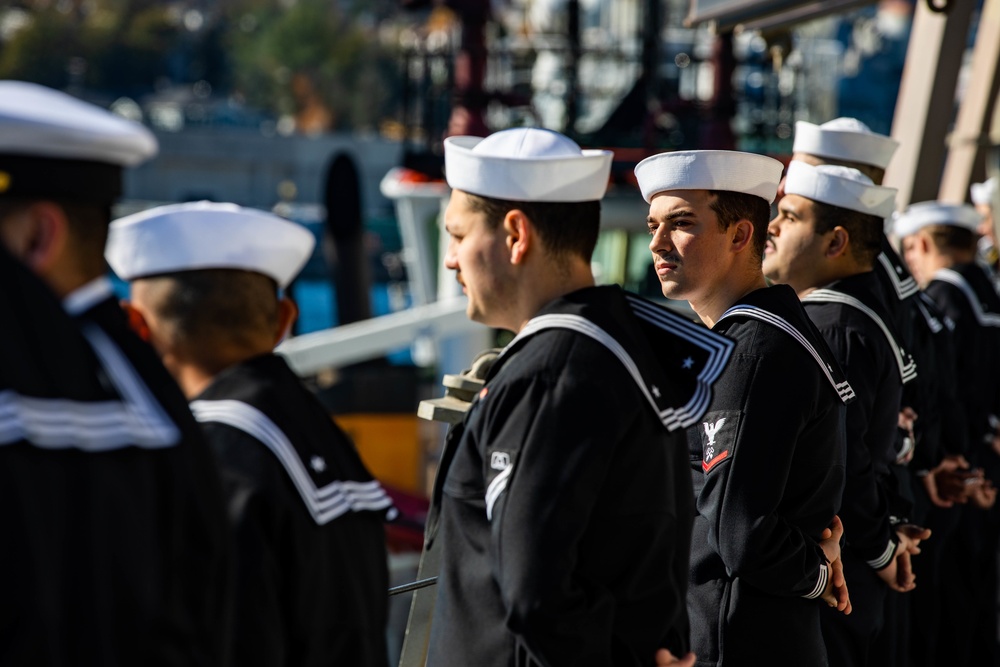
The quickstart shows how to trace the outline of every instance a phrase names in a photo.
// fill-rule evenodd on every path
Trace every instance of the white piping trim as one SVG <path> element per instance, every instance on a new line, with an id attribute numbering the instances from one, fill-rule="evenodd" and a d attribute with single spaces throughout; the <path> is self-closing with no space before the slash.
<path id="1" fill-rule="evenodd" d="M 392 502 L 376 479 L 368 482 L 344 481 L 335 481 L 321 488 L 316 486 L 288 438 L 274 422 L 258 409 L 248 404 L 234 400 L 197 400 L 189 404 L 197 421 L 220 423 L 236 428 L 253 437 L 270 449 L 285 469 L 317 524 L 323 525 L 349 511 L 382 510 L 390 507 Z"/>
<path id="2" fill-rule="evenodd" d="M 891 539 L 890 539 L 882 555 L 875 559 L 868 561 L 866 561 L 868 565 L 874 569 L 878 570 L 886 567 L 894 555 L 896 546 Z"/>
<path id="3" fill-rule="evenodd" d="M 109 451 L 130 446 L 153 449 L 174 446 L 180 441 L 180 431 L 149 390 L 127 358 L 102 330 L 91 324 L 84 324 L 82 330 L 122 400 L 91 402 L 23 396 L 11 390 L 0 391 L 0 446 L 25 440 L 37 447 L 49 449 L 77 449 L 89 452 Z"/>
<path id="4" fill-rule="evenodd" d="M 487 520 L 491 520 L 494 505 L 502 493 L 506 488 L 513 469 L 513 464 L 510 463 L 494 478 L 488 487 L 485 495 Z"/>
<path id="5" fill-rule="evenodd" d="M 881 330 L 894 353 L 897 363 L 902 382 L 906 384 L 917 377 L 917 368 L 912 356 L 907 363 L 903 357 L 903 352 L 891 332 L 880 317 L 866 305 L 855 297 L 829 289 L 818 289 L 801 298 L 803 303 L 838 303 L 851 306 L 867 315 Z"/>
<path id="6" fill-rule="evenodd" d="M 996 327 L 1000 327 L 1000 314 L 990 313 L 983 310 L 982 304 L 972 288 L 963 276 L 959 273 L 950 269 L 940 269 L 933 275 L 932 280 L 940 280 L 958 287 L 966 298 L 980 326 Z"/>
<path id="7" fill-rule="evenodd" d="M 71 315 L 79 315 L 98 303 L 113 295 L 113 288 L 110 280 L 105 276 L 101 276 L 78 288 L 65 297 L 62 303 L 64 310 Z"/>
<path id="8" fill-rule="evenodd" d="M 936 317 L 929 311 L 924 303 L 919 298 L 916 302 L 918 308 L 931 331 L 936 334 L 941 332 L 945 327 L 944 323 Z"/>
<path id="9" fill-rule="evenodd" d="M 784 331 L 795 339 L 814 359 L 843 402 L 847 403 L 855 397 L 855 392 L 848 382 L 837 383 L 826 363 L 816 349 L 802 333 L 785 319 L 767 310 L 747 304 L 733 306 L 719 318 L 719 322 L 731 316 L 744 316 L 768 323 Z"/>
<path id="10" fill-rule="evenodd" d="M 888 257 L 884 251 L 878 255 L 878 260 L 884 268 L 884 272 L 888 275 L 900 302 L 918 293 L 919 287 L 913 277 L 909 276 L 901 281 L 892 262 Z"/>
<path id="11" fill-rule="evenodd" d="M 829 574 L 828 571 L 828 566 L 825 564 L 820 564 L 820 569 L 818 579 L 814 589 L 808 594 L 801 597 L 809 599 L 814 599 L 820 597 L 825 590 Z"/>

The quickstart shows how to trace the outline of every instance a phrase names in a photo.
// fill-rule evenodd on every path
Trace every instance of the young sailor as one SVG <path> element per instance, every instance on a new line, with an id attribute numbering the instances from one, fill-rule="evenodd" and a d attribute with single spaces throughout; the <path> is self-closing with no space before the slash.
<path id="1" fill-rule="evenodd" d="M 834 613 L 822 613 L 823 629 L 831 665 L 865 665 L 882 625 L 886 584 L 901 593 L 914 587 L 908 557 L 916 548 L 915 541 L 928 536 L 923 530 L 893 525 L 891 512 L 898 503 L 888 470 L 897 457 L 894 449 L 903 384 L 917 376 L 912 358 L 903 351 L 881 296 L 881 288 L 873 270 L 883 234 L 881 220 L 893 211 L 895 189 L 877 186 L 854 168 L 791 162 L 777 216 L 770 224 L 763 271 L 774 282 L 790 285 L 802 299 L 807 312 L 843 367 L 857 396 L 847 410 L 847 474 L 840 514 L 845 528 L 844 570 L 851 589 L 854 612 L 850 617 Z"/>
<path id="2" fill-rule="evenodd" d="M 107 402 L 107 410 L 92 411 L 74 403 L 22 425 L 36 427 L 21 434 L 26 446 L 37 449 L 6 471 L 18 481 L 4 488 L 8 496 L 0 521 L 4 535 L 30 565 L 6 570 L 17 582 L 5 592 L 5 607 L 12 612 L 0 624 L 0 663 L 43 665 L 217 665 L 223 663 L 227 629 L 229 551 L 219 473 L 181 394 L 153 351 L 133 334 L 111 290 L 103 254 L 112 204 L 121 193 L 123 169 L 148 159 L 158 150 L 155 139 L 147 129 L 65 94 L 30 83 L 0 81 L 0 241 L 56 295 L 99 359 L 99 386 L 81 397 L 88 402 Z M 77 362 L 72 350 L 55 344 L 48 352 L 68 368 Z M 76 416 L 81 420 L 52 437 L 53 428 Z"/>
<path id="3" fill-rule="evenodd" d="M 583 151 L 567 137 L 547 130 L 520 127 L 486 137 L 452 137 L 445 141 L 446 175 L 453 190 L 444 218 L 450 241 L 445 260 L 467 295 L 470 319 L 518 334 L 499 356 L 463 421 L 449 432 L 435 485 L 426 539 L 427 554 L 440 554 L 440 573 L 427 664 L 435 667 L 569 665 L 647 665 L 661 647 L 680 657 L 688 648 L 688 623 L 685 607 L 692 499 L 680 429 L 699 419 L 710 399 L 712 383 L 725 366 L 732 343 L 614 286 L 596 286 L 589 263 L 599 232 L 600 201 L 607 187 L 612 155 L 606 151 Z"/>
<path id="4" fill-rule="evenodd" d="M 734 357 L 718 382 L 709 410 L 688 432 L 690 464 L 697 499 L 688 602 L 692 623 L 692 646 L 701 665 L 826 665 L 819 615 L 821 606 L 831 605 L 840 613 L 850 613 L 850 602 L 838 567 L 842 530 L 836 517 L 844 480 L 844 410 L 855 394 L 840 368 L 790 288 L 767 286 L 760 268 L 770 210 L 782 169 L 780 162 L 764 156 L 728 151 L 686 151 L 660 154 L 640 162 L 635 171 L 643 195 L 650 205 L 647 221 L 654 264 L 665 297 L 687 300 L 706 326 L 737 341 Z"/>
<path id="5" fill-rule="evenodd" d="M 202 202 L 163 206 L 112 222 L 107 249 L 108 262 L 119 276 L 132 282 L 129 310 L 182 388 L 221 466 L 235 545 L 235 613 L 230 653 L 234 664 L 308 667 L 339 664 L 367 667 L 386 666 L 387 562 L 383 519 L 392 502 L 366 469 L 350 441 L 280 356 L 271 353 L 298 314 L 292 301 L 280 294 L 306 263 L 315 242 L 305 228 L 270 214 L 229 204 Z"/>
<path id="6" fill-rule="evenodd" d="M 922 201 L 912 205 L 895 220 L 894 229 L 902 241 L 905 258 L 927 294 L 954 324 L 955 364 L 951 371 L 957 382 L 956 393 L 965 416 L 968 463 L 985 470 L 986 484 L 969 485 L 971 505 L 962 508 L 956 533 L 945 548 L 940 598 L 936 601 L 944 610 L 940 636 L 948 638 L 947 645 L 938 647 L 938 661 L 946 654 L 950 664 L 963 665 L 992 664 L 997 658 L 996 614 L 998 521 L 995 484 L 1000 483 L 997 418 L 1000 413 L 1000 377 L 996 372 L 1000 342 L 1000 300 L 982 266 L 976 261 L 979 215 L 971 206 Z"/>

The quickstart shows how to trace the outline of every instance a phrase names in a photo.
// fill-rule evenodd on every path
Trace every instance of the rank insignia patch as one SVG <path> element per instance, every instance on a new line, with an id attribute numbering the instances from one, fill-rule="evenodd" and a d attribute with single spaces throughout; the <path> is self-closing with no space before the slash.
<path id="1" fill-rule="evenodd" d="M 731 446 L 734 440 L 739 415 L 735 413 L 727 413 L 713 412 L 707 414 L 704 421 L 697 428 L 700 437 L 702 448 L 702 467 L 705 473 L 709 472 L 731 456 Z"/>

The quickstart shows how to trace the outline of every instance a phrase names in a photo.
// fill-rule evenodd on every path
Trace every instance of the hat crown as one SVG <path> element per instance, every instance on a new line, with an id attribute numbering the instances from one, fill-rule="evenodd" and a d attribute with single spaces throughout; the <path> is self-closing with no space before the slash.
<path id="1" fill-rule="evenodd" d="M 894 232 L 901 237 L 910 235 L 925 227 L 941 225 L 961 227 L 975 232 L 982 218 L 975 208 L 967 204 L 954 204 L 931 200 L 912 204 L 894 220 Z"/>
<path id="2" fill-rule="evenodd" d="M 312 233 L 303 226 L 270 213 L 229 203 L 191 202 L 162 206 L 137 213 L 112 222 L 105 254 L 110 266 L 121 279 L 130 280 L 147 276 L 205 269 L 239 269 L 262 274 L 273 278 L 281 288 L 286 287 L 308 261 L 316 242 Z"/>
<path id="3" fill-rule="evenodd" d="M 825 175 L 852 181 L 866 186 L 875 185 L 871 178 L 854 168 L 837 165 L 820 164 L 813 167 L 818 173 Z"/>
<path id="4" fill-rule="evenodd" d="M 837 165 L 812 165 L 802 161 L 794 160 L 789 164 L 785 184 L 785 194 L 790 195 L 798 195 L 811 200 L 881 218 L 889 217 L 894 209 L 897 189 L 875 185 L 871 179 L 856 169 Z"/>
<path id="5" fill-rule="evenodd" d="M 513 128 L 494 133 L 481 141 L 473 148 L 473 152 L 481 155 L 517 159 L 521 158 L 532 159 L 551 157 L 555 158 L 579 156 L 583 153 L 577 143 L 565 136 L 550 130 L 539 128 Z"/>
<path id="6" fill-rule="evenodd" d="M 719 190 L 745 193 L 761 197 L 770 203 L 774 200 L 783 168 L 782 162 L 763 155 L 729 150 L 691 150 L 666 152 L 648 157 L 637 164 L 634 170 L 643 197 L 649 203 L 657 193 L 675 190 Z"/>
<path id="7" fill-rule="evenodd" d="M 840 117 L 821 124 L 819 127 L 825 130 L 847 132 L 870 134 L 874 134 L 866 124 L 856 118 L 844 117 Z"/>

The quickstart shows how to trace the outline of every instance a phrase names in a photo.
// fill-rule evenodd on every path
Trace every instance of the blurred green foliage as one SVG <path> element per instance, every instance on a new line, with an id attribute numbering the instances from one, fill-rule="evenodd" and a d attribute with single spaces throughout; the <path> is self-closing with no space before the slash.
<path id="1" fill-rule="evenodd" d="M 205 80 L 215 95 L 228 97 L 271 116 L 300 115 L 311 105 L 325 107 L 326 129 L 371 129 L 391 114 L 398 86 L 397 64 L 391 46 L 383 45 L 377 36 L 380 22 L 396 5 L 389 0 L 338 2 L 330 0 L 230 0 L 226 2 L 163 2 L 155 0 L 37 0 L 12 4 L 0 3 L 0 78 L 29 80 L 60 89 L 75 87 L 111 98 L 126 95 L 139 99 L 168 85 L 187 86 Z"/>

